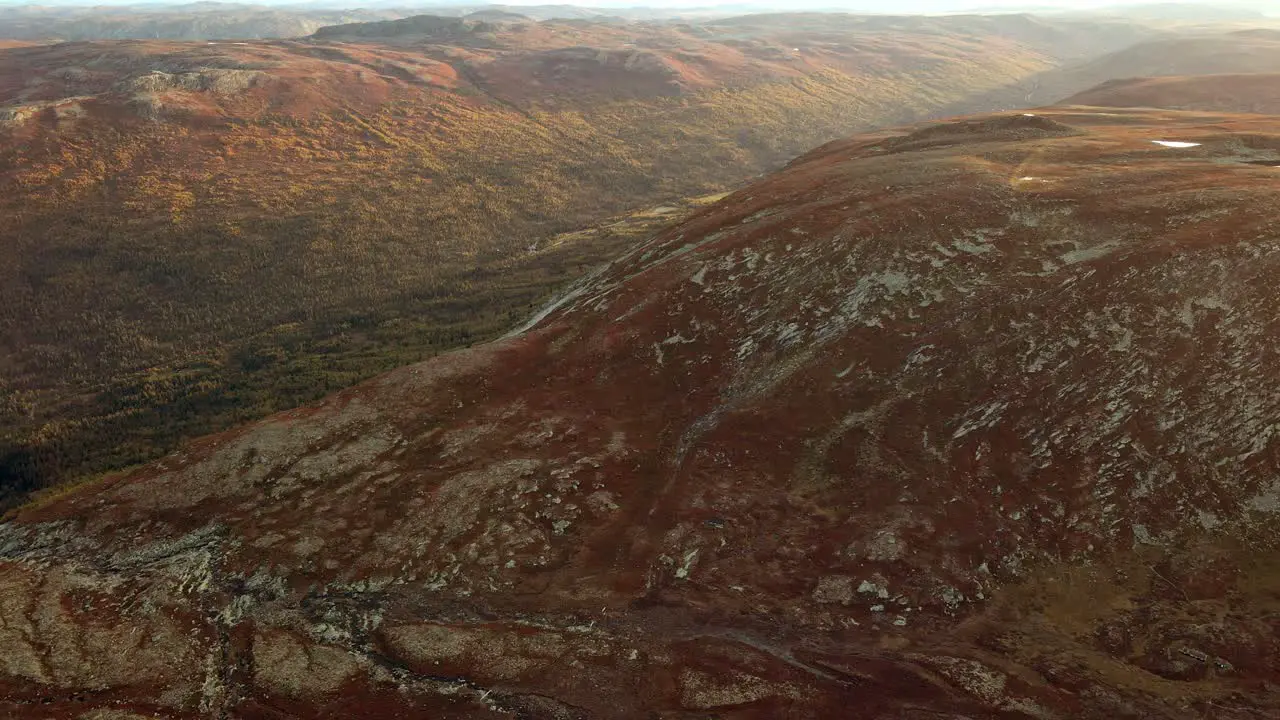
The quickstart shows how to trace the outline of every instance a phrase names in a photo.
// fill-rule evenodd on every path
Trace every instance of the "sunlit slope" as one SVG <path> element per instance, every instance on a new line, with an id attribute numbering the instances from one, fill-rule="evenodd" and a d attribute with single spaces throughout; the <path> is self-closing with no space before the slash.
<path id="1" fill-rule="evenodd" d="M 915 119 L 969 96 L 1052 67 L 1063 32 L 1043 49 L 997 23 L 935 20 L 926 25 L 796 22 L 785 15 L 739 27 L 415 20 L 412 33 L 354 39 L 340 27 L 329 41 L 257 43 L 80 42 L 4 51 L 0 65 L 0 237 L 8 261 L 0 269 L 0 400 L 4 408 L 0 485 L 24 488 L 147 459 L 180 439 L 315 397 L 376 371 L 500 332 L 527 314 L 544 294 L 616 251 L 593 243 L 547 253 L 546 239 L 637 208 L 718 191 L 781 164 L 815 145 L 853 130 Z"/>

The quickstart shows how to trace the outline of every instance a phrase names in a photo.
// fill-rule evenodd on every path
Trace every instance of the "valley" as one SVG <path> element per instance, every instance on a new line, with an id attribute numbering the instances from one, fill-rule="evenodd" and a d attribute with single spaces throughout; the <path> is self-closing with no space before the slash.
<path id="1" fill-rule="evenodd" d="M 1215 112 L 1070 106 L 921 123 L 831 141 L 633 246 L 554 303 L 528 331 L 400 368 L 317 402 L 190 443 L 162 460 L 29 505 L 0 528 L 0 711 L 12 717 L 347 717 L 752 718 L 1266 718 L 1279 712 L 1275 546 L 1280 542 L 1273 421 L 1280 398 L 1272 291 L 1280 257 L 1273 216 L 1280 135 L 1276 117 Z"/>
<path id="2" fill-rule="evenodd" d="M 758 15 L 693 24 L 419 18 L 330 28 L 309 39 L 257 42 L 94 41 L 0 50 L 0 234 L 9 261 L 0 272 L 0 505 L 12 507 L 34 490 L 151 460 L 189 439 L 312 400 L 393 367 L 499 335 L 531 314 L 552 291 L 612 257 L 632 238 L 597 242 L 590 231 L 551 248 L 551 239 L 649 208 L 726 190 L 848 132 L 929 117 L 971 97 L 1148 36 L 1152 30 L 1126 22 L 1041 21 L 1024 17 L 870 18 L 814 15 Z"/>
<path id="3" fill-rule="evenodd" d="M 1280 35 L 1265 6 L 1167 4 L 1077 12 L 910 15 L 732 11 L 731 7 L 448 6 L 431 13 L 378 4 L 362 9 L 198 3 L 188 6 L 0 7 L 0 102 L 0 718 L 19 720 L 338 720 L 344 718 L 1043 720 L 1261 720 L 1280 716 L 1280 408 L 1277 197 L 1280 193 Z"/>

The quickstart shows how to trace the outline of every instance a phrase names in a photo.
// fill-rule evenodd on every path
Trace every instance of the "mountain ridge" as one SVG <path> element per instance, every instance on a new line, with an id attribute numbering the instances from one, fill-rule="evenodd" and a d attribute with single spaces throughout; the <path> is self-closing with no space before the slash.
<path id="1" fill-rule="evenodd" d="M 1280 388 L 1268 362 L 1277 315 L 1269 293 L 1278 255 L 1271 221 L 1276 171 L 1252 161 L 1280 157 L 1276 118 L 1152 110 L 1049 109 L 929 123 L 832 142 L 658 234 L 587 281 L 525 334 L 400 369 L 306 407 L 194 443 L 159 462 L 28 509 L 0 529 L 0 595 L 7 607 L 0 686 L 16 718 L 113 706 L 139 713 L 306 717 L 363 708 L 454 717 L 635 717 L 646 712 L 733 717 L 1002 717 L 1260 717 L 1276 710 L 1274 613 L 1280 521 L 1270 469 L 1279 450 L 1266 427 Z M 155 642 L 128 641 L 137 626 Z"/>
<path id="2" fill-rule="evenodd" d="M 1063 100 L 1063 104 L 1123 107 L 1159 107 L 1182 110 L 1223 110 L 1242 113 L 1280 114 L 1280 75 L 1272 73 L 1254 73 L 1250 74 L 1233 74 L 1131 78 L 1111 81 Z"/>
<path id="3" fill-rule="evenodd" d="M 181 441 L 307 401 L 379 371 L 504 332 L 553 289 L 611 256 L 625 239 L 547 247 L 549 240 L 632 210 L 723 191 L 847 130 L 920 119 L 981 88 L 993 88 L 1049 66 L 1096 28 L 1067 24 L 1042 51 L 1004 35 L 1006 27 L 991 20 L 938 20 L 859 27 L 857 18 L 807 19 L 805 28 L 758 17 L 730 28 L 554 22 L 506 24 L 497 32 L 426 43 L 419 37 L 366 41 L 203 42 L 133 41 L 71 43 L 4 50 L 0 64 L 0 234 L 14 240 L 13 262 L 0 270 L 0 368 L 0 485 L 12 490 L 8 505 L 31 489 L 148 460 Z"/>

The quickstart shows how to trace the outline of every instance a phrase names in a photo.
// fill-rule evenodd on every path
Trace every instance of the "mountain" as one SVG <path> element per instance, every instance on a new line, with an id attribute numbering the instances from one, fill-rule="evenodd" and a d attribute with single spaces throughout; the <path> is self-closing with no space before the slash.
<path id="1" fill-rule="evenodd" d="M 226 3 L 164 4 L 82 7 L 0 6 L 0 38 L 39 40 L 169 39 L 179 40 L 287 38 L 307 35 L 326 25 L 400 17 L 408 12 L 356 10 L 311 10 L 298 7 L 271 7 Z"/>
<path id="2" fill-rule="evenodd" d="M 802 33 L 822 33 L 831 44 L 856 41 L 858 34 L 870 32 L 903 32 L 942 37 L 957 32 L 980 36 L 997 35 L 1035 47 L 1056 60 L 1058 64 L 1070 64 L 1090 59 L 1129 47 L 1160 32 L 1145 25 L 1123 20 L 1099 19 L 1045 18 L 1023 13 L 1003 15 L 962 15 L 940 16 L 916 15 L 876 15 L 856 16 L 811 12 L 779 14 L 755 14 L 738 17 L 709 20 L 702 24 L 708 27 L 760 32 L 764 28 Z"/>
<path id="3" fill-rule="evenodd" d="M 1267 73 L 1280 66 L 1280 31 L 1264 27 L 1226 32 L 1174 34 L 1144 40 L 1113 52 L 1100 53 L 1091 58 L 1058 66 L 1024 79 L 1010 86 L 968 100 L 952 109 L 958 112 L 974 110 L 974 106 L 1012 108 L 1051 104 L 1109 81 L 1131 78 Z"/>
<path id="4" fill-rule="evenodd" d="M 264 42 L 75 42 L 0 51 L 0 324 L 0 507 L 12 506 L 33 489 L 154 459 L 180 442 L 300 404 L 383 371 L 503 333 L 557 287 L 622 251 L 634 238 L 626 234 L 573 233 L 650 208 L 721 192 L 847 132 L 925 118 L 964 98 L 1036 74 L 1089 47 L 1105 52 L 1145 31 L 1012 18 L 894 19 L 807 15 L 762 17 L 711 24 L 614 24 L 577 21 L 495 22 L 431 16 L 331 28 L 308 40 Z"/>
<path id="5" fill-rule="evenodd" d="M 1271 117 L 1089 108 L 970 117 L 829 143 L 646 241 L 562 294 L 525 332 L 394 371 L 312 405 L 195 442 L 161 461 L 31 505 L 0 529 L 0 706 L 8 717 L 238 717 L 817 718 L 1264 718 L 1280 713 L 1280 645 L 1273 620 L 1280 595 L 1276 343 L 1280 248 L 1274 232 L 1280 121 Z"/>
<path id="6" fill-rule="evenodd" d="M 464 17 L 474 20 L 584 20 L 622 24 L 638 21 L 668 22 L 723 17 L 760 11 L 760 7 L 724 5 L 705 7 L 592 7 L 569 5 L 408 4 L 387 1 L 345 8 L 342 3 L 274 4 L 265 5 L 227 2 L 139 3 L 128 2 L 115 4 L 0 5 L 0 38 L 68 41 L 113 39 L 222 40 L 244 40 L 305 37 L 326 26 L 398 19 L 416 15 Z"/>
<path id="7" fill-rule="evenodd" d="M 1159 21 L 1255 21 L 1264 17 L 1263 6 L 1253 7 L 1243 2 L 1187 3 L 1171 2 L 1156 2 L 1150 3 L 1126 5 L 1122 4 L 1103 7 L 1081 12 L 1110 14 Z"/>
<path id="8" fill-rule="evenodd" d="M 473 20 L 498 21 L 529 21 L 534 19 L 527 15 L 496 8 L 491 8 L 467 13 L 464 17 Z"/>
<path id="9" fill-rule="evenodd" d="M 1053 74 L 1055 83 L 1092 86 L 1108 80 L 1133 77 L 1257 73 L 1272 72 L 1280 63 L 1280 30 L 1250 30 L 1198 37 L 1179 37 L 1148 41 Z M 1046 88 L 1044 92 L 1061 93 L 1057 88 Z"/>
<path id="10" fill-rule="evenodd" d="M 1064 104 L 1118 107 L 1154 107 L 1185 110 L 1218 110 L 1241 113 L 1280 114 L 1280 74 L 1270 73 L 1185 76 L 1148 78 L 1132 78 L 1112 81 L 1064 100 Z"/>

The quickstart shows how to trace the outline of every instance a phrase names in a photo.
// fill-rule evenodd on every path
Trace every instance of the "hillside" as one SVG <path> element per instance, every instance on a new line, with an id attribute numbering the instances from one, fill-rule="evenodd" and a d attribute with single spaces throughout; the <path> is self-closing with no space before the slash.
<path id="1" fill-rule="evenodd" d="M 660 233 L 564 294 L 527 333 L 397 370 L 316 404 L 194 443 L 162 461 L 27 509 L 0 530 L 0 708 L 11 718 L 66 717 L 110 707 L 120 717 L 320 717 L 759 718 L 1206 719 L 1275 717 L 1280 710 L 1280 645 L 1273 620 L 1280 595 L 1276 343 L 1280 244 L 1273 230 L 1280 146 L 1277 119 L 1164 111 L 1063 109 L 962 119 L 832 142 Z"/>
<path id="2" fill-rule="evenodd" d="M 1226 2 L 1192 2 L 1188 3 L 1176 2 L 1154 2 L 1139 4 L 1120 4 L 1081 11 L 1093 14 L 1101 13 L 1140 18 L 1153 21 L 1171 23 L 1193 21 L 1231 21 L 1256 22 L 1266 17 L 1262 11 L 1270 6 L 1259 3 L 1250 4 L 1236 0 L 1226 0 Z"/>
<path id="3" fill-rule="evenodd" d="M 1112 81 L 1064 100 L 1063 104 L 1118 107 L 1154 107 L 1187 110 L 1204 110 L 1243 113 L 1280 114 L 1280 74 L 1270 73 L 1211 75 L 1147 78 L 1132 78 Z"/>
<path id="4" fill-rule="evenodd" d="M 1175 38 L 1145 42 L 1056 74 L 1056 83 L 1092 86 L 1112 79 L 1133 77 L 1256 73 L 1273 72 L 1280 64 L 1280 31 L 1259 31 L 1235 32 L 1199 38 Z M 1043 92 L 1055 95 L 1051 100 L 1064 97 L 1060 89 L 1048 87 Z"/>
<path id="5" fill-rule="evenodd" d="M 490 21 L 535 20 L 568 20 L 612 22 L 697 20 L 751 11 L 749 6 L 663 7 L 617 7 L 595 8 L 577 5 L 487 5 L 479 4 L 379 3 L 342 9 L 331 2 L 318 7 L 286 2 L 270 5 L 230 2 L 178 2 L 164 0 L 134 4 L 84 5 L 0 5 L 0 39 L 53 40 L 68 41 L 122 39 L 169 40 L 246 40 L 305 37 L 327 26 L 392 20 L 423 14 Z"/>
<path id="6" fill-rule="evenodd" d="M 1155 77 L 1270 73 L 1280 66 L 1280 30 L 1262 28 L 1227 32 L 1169 35 L 1148 40 L 1080 62 L 1067 63 L 1023 79 L 1011 86 L 973 98 L 950 109 L 969 112 L 975 105 L 1008 109 L 1052 104 L 1110 81 L 1146 77 Z"/>
<path id="7" fill-rule="evenodd" d="M 334 10 L 310 10 L 297 7 L 276 8 L 232 3 L 203 2 L 186 4 L 149 4 L 126 6 L 67 7 L 30 5 L 0 6 L 0 38 L 35 40 L 61 40 L 65 41 L 114 39 L 237 40 L 298 37 L 308 35 L 322 27 L 335 24 L 376 20 L 403 16 L 404 11 Z"/>
<path id="8" fill-rule="evenodd" d="M 152 459 L 180 441 L 299 404 L 387 369 L 501 333 L 527 315 L 548 292 L 617 253 L 626 238 L 549 246 L 549 239 L 645 208 L 719 192 L 852 130 L 919 119 L 968 96 L 1044 70 L 1105 32 L 1087 25 L 1063 24 L 1042 44 L 1046 24 L 966 18 L 912 23 L 834 16 L 778 17 L 725 25 L 614 25 L 576 21 L 532 23 L 421 17 L 391 25 L 339 26 L 307 41 L 182 43 L 155 41 L 71 43 L 0 51 L 0 236 L 7 262 L 0 266 L 0 508 L 36 487 Z"/>

